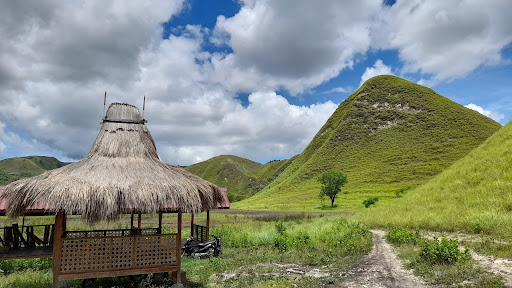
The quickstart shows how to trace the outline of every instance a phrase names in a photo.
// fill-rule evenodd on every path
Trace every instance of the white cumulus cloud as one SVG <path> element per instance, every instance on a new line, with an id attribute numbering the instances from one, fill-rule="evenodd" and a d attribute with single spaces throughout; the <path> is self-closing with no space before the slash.
<path id="1" fill-rule="evenodd" d="M 384 64 L 382 60 L 378 59 L 372 67 L 367 67 L 365 71 L 361 77 L 360 86 L 366 81 L 371 78 L 380 75 L 394 75 L 392 72 L 391 67 Z"/>
<path id="2" fill-rule="evenodd" d="M 471 103 L 467 105 L 464 106 L 470 109 L 474 110 L 494 120 L 498 122 L 504 119 L 505 117 L 505 115 L 501 114 L 501 113 L 488 110 L 486 110 L 483 108 L 475 104 Z"/>
<path id="3" fill-rule="evenodd" d="M 411 0 L 409 1 L 398 1 L 391 8 L 387 8 L 380 14 L 381 24 L 374 32 L 374 47 L 398 49 L 400 58 L 405 63 L 404 72 L 420 72 L 432 75 L 439 80 L 447 80 L 464 77 L 481 65 L 496 64 L 502 59 L 501 50 L 512 42 L 512 21 L 509 14 L 512 9 L 512 1 L 493 0 L 485 1 L 460 0 L 454 1 L 433 1 Z"/>

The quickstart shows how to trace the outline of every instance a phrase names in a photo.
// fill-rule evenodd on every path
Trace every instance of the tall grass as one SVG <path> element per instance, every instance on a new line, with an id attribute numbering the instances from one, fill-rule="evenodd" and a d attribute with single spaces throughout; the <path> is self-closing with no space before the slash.
<path id="1" fill-rule="evenodd" d="M 324 285 L 327 280 L 304 277 L 297 279 L 286 275 L 272 276 L 275 272 L 270 264 L 277 263 L 307 265 L 322 265 L 327 264 L 331 267 L 343 267 L 370 251 L 372 245 L 371 234 L 364 224 L 347 220 L 344 216 L 335 215 L 314 217 L 307 214 L 295 214 L 289 217 L 268 213 L 246 215 L 211 213 L 212 233 L 221 237 L 224 253 L 221 258 L 203 259 L 183 258 L 183 270 L 187 271 L 187 276 L 197 287 L 214 284 L 223 287 L 288 287 L 295 285 L 306 287 L 315 287 Z M 51 260 L 30 259 L 28 260 L 0 261 L 0 268 L 6 272 L 0 276 L 0 287 L 51 287 Z M 236 273 L 237 269 L 252 271 L 249 275 L 225 282 L 218 280 L 212 275 L 222 273 Z M 105 287 L 151 287 L 135 283 L 131 286 L 125 286 L 123 279 L 102 279 Z M 167 214 L 163 221 L 173 227 L 176 219 Z M 83 228 L 78 221 L 67 222 L 70 229 Z M 80 287 L 81 281 L 68 282 L 68 287 Z M 195 217 L 196 222 L 204 222 L 204 215 L 200 214 Z M 157 221 L 157 219 L 147 218 L 142 223 Z M 186 228 L 183 232 L 183 237 L 189 236 Z M 107 223 L 99 223 L 103 226 Z"/>

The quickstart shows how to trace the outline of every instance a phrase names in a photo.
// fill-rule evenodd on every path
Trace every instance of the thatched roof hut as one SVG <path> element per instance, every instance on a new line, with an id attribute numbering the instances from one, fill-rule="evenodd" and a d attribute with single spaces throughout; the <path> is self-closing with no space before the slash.
<path id="1" fill-rule="evenodd" d="M 6 215 L 13 217 L 23 215 L 27 207 L 37 205 L 53 212 L 64 210 L 68 214 L 80 214 L 89 222 L 114 219 L 126 209 L 144 213 L 153 213 L 170 208 L 179 209 L 183 212 L 199 212 L 209 209 L 215 209 L 224 199 L 218 187 L 180 168 L 162 162 L 158 157 L 154 141 L 138 109 L 132 105 L 117 103 L 112 103 L 108 109 L 99 133 L 89 153 L 82 160 L 31 178 L 20 180 L 8 185 L 0 198 L 8 201 Z"/>

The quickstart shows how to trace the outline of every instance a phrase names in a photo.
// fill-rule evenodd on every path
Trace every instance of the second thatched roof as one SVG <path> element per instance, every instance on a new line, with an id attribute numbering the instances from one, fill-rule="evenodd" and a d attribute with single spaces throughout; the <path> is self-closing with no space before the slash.
<path id="1" fill-rule="evenodd" d="M 34 177 L 17 181 L 7 185 L 0 198 L 8 201 L 6 215 L 13 217 L 23 215 L 27 207 L 35 205 L 44 205 L 45 209 L 56 212 L 62 209 L 67 213 L 80 214 L 89 222 L 114 219 L 127 208 L 146 213 L 153 213 L 171 206 L 184 212 L 199 212 L 217 207 L 223 200 L 222 194 L 217 186 L 190 173 L 181 168 L 166 164 L 159 160 L 154 141 L 137 108 L 129 104 L 113 103 L 109 107 L 99 133 L 88 155 L 79 161 Z"/>

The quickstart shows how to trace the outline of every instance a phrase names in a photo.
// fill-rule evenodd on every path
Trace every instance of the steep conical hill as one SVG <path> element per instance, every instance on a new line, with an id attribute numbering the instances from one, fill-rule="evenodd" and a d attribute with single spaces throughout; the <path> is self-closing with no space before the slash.
<path id="1" fill-rule="evenodd" d="M 511 121 L 480 146 L 472 151 L 465 157 L 455 163 L 449 168 L 426 183 L 407 193 L 403 197 L 385 205 L 380 205 L 356 217 L 370 224 L 383 226 L 394 225 L 443 230 L 460 230 L 473 233 L 483 233 L 512 236 L 512 172 L 512 123 Z"/>
<path id="2" fill-rule="evenodd" d="M 465 155 L 499 129 L 501 125 L 477 112 L 464 107 L 438 94 L 431 89 L 394 76 L 387 75 L 374 77 L 366 82 L 355 92 L 339 105 L 337 109 L 306 148 L 288 168 L 273 182 L 258 194 L 233 206 L 239 208 L 268 209 L 314 209 L 320 203 L 317 197 L 320 187 L 316 180 L 317 176 L 325 171 L 342 170 L 348 175 L 349 182 L 343 190 L 349 193 L 341 196 L 337 202 L 340 209 L 359 209 L 361 201 L 372 195 L 379 195 L 382 200 L 391 197 L 400 188 L 417 186 L 440 172 Z"/>
<path id="3" fill-rule="evenodd" d="M 259 163 L 243 158 L 231 155 L 221 155 L 199 163 L 184 168 L 198 176 L 222 187 L 226 187 L 231 200 L 237 201 L 258 192 L 275 179 L 293 160 L 272 161 L 266 164 Z"/>
<path id="4" fill-rule="evenodd" d="M 49 170 L 61 167 L 67 164 L 62 162 L 53 157 L 39 156 L 28 156 L 26 157 L 18 157 L 5 159 L 0 161 L 0 185 L 7 185 L 7 184 L 20 179 L 23 178 L 39 175 Z"/>

